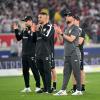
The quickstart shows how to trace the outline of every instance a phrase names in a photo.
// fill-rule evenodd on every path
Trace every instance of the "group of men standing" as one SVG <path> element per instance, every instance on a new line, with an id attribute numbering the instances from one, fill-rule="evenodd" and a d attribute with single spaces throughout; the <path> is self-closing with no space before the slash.
<path id="1" fill-rule="evenodd" d="M 29 84 L 29 68 L 31 68 L 33 74 L 36 82 L 36 88 L 35 92 L 39 93 L 44 92 L 52 93 L 51 92 L 53 91 L 51 90 L 56 90 L 56 79 L 54 80 L 53 85 L 53 89 L 51 88 L 51 72 L 53 72 L 55 71 L 54 56 L 54 33 L 55 33 L 53 25 L 49 22 L 49 16 L 48 12 L 41 11 L 38 16 L 38 23 L 37 25 L 32 22 L 32 17 L 27 15 L 23 21 L 25 21 L 26 28 L 20 32 L 18 29 L 18 27 L 15 23 L 13 26 L 13 27 L 15 31 L 15 35 L 18 41 L 22 40 L 22 57 L 23 73 L 25 85 L 25 89 L 21 91 L 24 92 L 31 92 L 31 90 Z M 41 90 L 40 85 L 40 75 L 41 75 L 43 83 L 43 87 Z M 57 75 L 54 73 L 53 73 L 53 74 Z"/>
<path id="2" fill-rule="evenodd" d="M 18 41 L 22 40 L 22 57 L 23 73 L 25 85 L 25 89 L 21 91 L 24 92 L 31 92 L 30 86 L 29 83 L 29 69 L 30 67 L 32 71 L 36 82 L 36 88 L 35 92 L 40 93 L 44 92 L 48 93 L 52 93 L 53 90 L 57 90 L 56 89 L 56 74 L 55 70 L 54 53 L 54 34 L 55 32 L 59 34 L 60 41 L 64 39 L 64 63 L 63 80 L 62 89 L 54 95 L 67 95 L 66 90 L 69 79 L 72 71 L 75 78 L 76 82 L 77 83 L 73 84 L 74 88 L 74 93 L 71 95 L 82 95 L 82 85 L 81 80 L 80 61 L 82 61 L 83 60 L 79 49 L 79 45 L 81 45 L 79 42 L 79 37 L 81 36 L 82 30 L 83 29 L 80 29 L 79 25 L 75 25 L 77 24 L 77 21 L 79 21 L 78 17 L 73 15 L 71 12 L 68 12 L 64 14 L 67 25 L 67 27 L 63 33 L 59 26 L 55 25 L 52 25 L 49 20 L 49 13 L 41 10 L 38 16 L 38 23 L 37 25 L 32 22 L 32 17 L 30 16 L 26 16 L 24 20 L 26 25 L 26 28 L 20 32 L 18 29 L 18 27 L 15 23 L 13 26 L 14 30 L 15 30 L 15 34 Z M 54 75 L 53 89 L 51 87 L 51 77 L 53 73 L 53 77 Z M 43 88 L 40 88 L 40 76 L 41 76 L 43 84 Z M 80 41 L 83 43 L 84 39 L 83 40 Z"/>

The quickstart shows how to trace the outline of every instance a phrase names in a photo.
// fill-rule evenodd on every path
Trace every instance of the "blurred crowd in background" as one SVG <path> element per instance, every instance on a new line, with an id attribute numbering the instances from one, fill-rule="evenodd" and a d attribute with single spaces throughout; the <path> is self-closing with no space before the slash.
<path id="1" fill-rule="evenodd" d="M 31 15 L 33 17 L 33 21 L 37 22 L 37 16 L 40 10 L 41 9 L 43 8 L 48 9 L 50 15 L 50 19 L 52 23 L 55 23 L 61 26 L 61 27 L 63 30 L 66 26 L 66 24 L 63 17 L 62 16 L 65 9 L 69 9 L 75 14 L 79 15 L 81 20 L 81 27 L 85 30 L 86 34 L 86 42 L 89 43 L 100 43 L 100 0 L 0 0 L 0 34 L 2 34 L 7 33 L 5 34 L 13 33 L 12 24 L 14 22 L 18 22 L 22 19 L 27 15 Z M 64 43 L 60 43 L 57 37 L 57 33 L 55 36 L 55 45 L 61 45 Z"/>

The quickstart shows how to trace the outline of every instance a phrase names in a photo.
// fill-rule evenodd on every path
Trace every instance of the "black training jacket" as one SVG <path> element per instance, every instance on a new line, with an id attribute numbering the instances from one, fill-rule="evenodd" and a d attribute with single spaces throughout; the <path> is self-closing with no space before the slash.
<path id="1" fill-rule="evenodd" d="M 39 32 L 38 30 L 36 34 L 37 34 L 36 50 L 36 57 L 39 58 L 49 57 L 50 53 L 51 53 L 51 49 L 50 40 L 53 40 L 54 30 L 54 28 L 51 23 L 48 23 L 46 24 L 42 27 L 39 28 Z"/>
<path id="2" fill-rule="evenodd" d="M 31 30 L 24 30 L 20 32 L 18 29 L 15 29 L 15 35 L 18 41 L 22 40 L 22 55 L 35 56 L 35 52 L 36 42 L 36 32 L 31 32 Z"/>

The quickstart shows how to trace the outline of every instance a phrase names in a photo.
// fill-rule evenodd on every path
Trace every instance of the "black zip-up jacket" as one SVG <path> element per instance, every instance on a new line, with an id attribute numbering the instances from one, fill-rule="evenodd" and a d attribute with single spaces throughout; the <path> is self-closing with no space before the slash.
<path id="1" fill-rule="evenodd" d="M 85 34 L 86 34 L 84 30 L 81 28 L 79 28 L 80 32 L 79 37 L 81 37 L 85 39 Z M 79 44 L 79 48 L 81 52 L 83 52 L 84 40 L 80 46 Z"/>
<path id="2" fill-rule="evenodd" d="M 35 53 L 36 41 L 36 32 L 31 32 L 31 30 L 24 30 L 21 32 L 20 33 L 18 29 L 15 29 L 15 35 L 18 41 L 22 40 L 22 55 L 32 56 L 35 57 Z"/>
<path id="3" fill-rule="evenodd" d="M 50 40 L 53 39 L 52 36 L 54 33 L 54 28 L 51 23 L 48 23 L 46 24 L 42 27 L 39 28 L 39 32 L 38 30 L 36 34 L 37 34 L 36 50 L 36 57 L 38 58 L 42 58 L 49 57 L 50 53 L 51 53 L 51 49 Z"/>

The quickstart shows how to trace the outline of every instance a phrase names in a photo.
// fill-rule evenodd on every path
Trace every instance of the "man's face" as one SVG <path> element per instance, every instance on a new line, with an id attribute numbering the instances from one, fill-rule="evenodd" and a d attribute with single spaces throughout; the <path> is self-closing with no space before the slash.
<path id="1" fill-rule="evenodd" d="M 25 23 L 26 26 L 32 26 L 32 20 L 27 20 Z"/>
<path id="2" fill-rule="evenodd" d="M 48 16 L 46 15 L 39 14 L 38 17 L 38 23 L 41 24 L 42 24 L 48 20 Z"/>
<path id="3" fill-rule="evenodd" d="M 74 18 L 71 16 L 67 16 L 65 17 L 66 21 L 66 22 L 68 25 L 73 23 L 74 22 Z"/>

